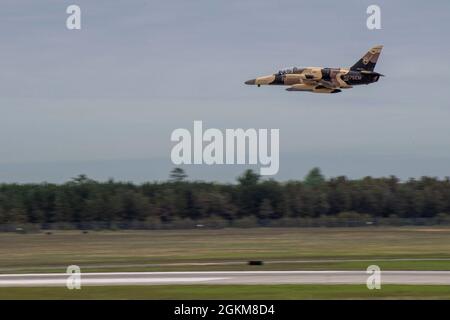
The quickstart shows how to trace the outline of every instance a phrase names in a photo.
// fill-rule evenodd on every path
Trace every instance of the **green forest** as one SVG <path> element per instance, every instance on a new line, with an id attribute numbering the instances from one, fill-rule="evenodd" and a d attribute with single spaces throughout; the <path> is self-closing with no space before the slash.
<path id="1" fill-rule="evenodd" d="M 279 224 L 283 226 L 301 225 L 302 221 L 321 221 L 327 225 L 337 224 L 341 221 L 369 224 L 381 221 L 432 221 L 436 223 L 450 223 L 450 179 L 427 177 L 402 181 L 394 176 L 379 178 L 368 177 L 352 180 L 342 176 L 326 179 L 318 168 L 313 168 L 303 180 L 282 182 L 264 179 L 251 170 L 247 170 L 233 183 L 226 184 L 189 180 L 183 169 L 174 168 L 167 181 L 136 184 L 111 180 L 100 182 L 81 175 L 63 184 L 42 183 L 38 184 L 0 184 L 0 225 L 35 225 L 43 229 L 53 227 L 60 228 L 69 227 L 81 229 L 100 228 L 151 228 L 203 226 L 209 227 L 244 226 L 271 226 Z"/>

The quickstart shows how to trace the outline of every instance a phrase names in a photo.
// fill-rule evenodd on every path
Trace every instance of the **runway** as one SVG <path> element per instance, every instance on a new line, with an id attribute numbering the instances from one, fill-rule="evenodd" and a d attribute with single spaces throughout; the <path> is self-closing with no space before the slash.
<path id="1" fill-rule="evenodd" d="M 261 284 L 365 284 L 370 275 L 363 271 L 210 271 L 206 272 L 126 272 L 104 273 L 80 273 L 81 286 L 106 286 L 129 285 L 176 285 L 199 284 L 218 285 Z M 410 284 L 433 285 L 450 285 L 450 271 L 381 271 L 381 284 Z M 65 286 L 70 275 L 58 273 L 49 273 L 47 274 L 6 274 L 0 275 L 0 287 L 31 287 L 54 286 Z"/>

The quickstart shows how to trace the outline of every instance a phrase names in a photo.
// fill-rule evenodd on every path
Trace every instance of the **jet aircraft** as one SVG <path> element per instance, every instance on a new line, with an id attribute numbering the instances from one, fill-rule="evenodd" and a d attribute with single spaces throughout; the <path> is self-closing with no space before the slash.
<path id="1" fill-rule="evenodd" d="M 245 84 L 250 85 L 256 85 L 259 87 L 262 85 L 280 85 L 289 86 L 286 91 L 304 91 L 318 93 L 337 93 L 343 91 L 340 89 L 349 89 L 356 85 L 370 84 L 378 81 L 380 77 L 384 75 L 374 71 L 375 66 L 382 50 L 383 46 L 379 45 L 372 48 L 359 60 L 351 68 L 328 68 L 316 67 L 296 68 L 296 67 L 283 70 L 271 75 L 258 77 L 254 79 L 246 81 Z"/>

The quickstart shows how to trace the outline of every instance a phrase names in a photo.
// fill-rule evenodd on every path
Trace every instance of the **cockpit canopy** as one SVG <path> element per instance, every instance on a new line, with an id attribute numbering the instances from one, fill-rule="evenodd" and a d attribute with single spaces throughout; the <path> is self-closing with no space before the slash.
<path id="1" fill-rule="evenodd" d="M 291 74 L 293 73 L 295 74 L 303 72 L 304 68 L 300 68 L 294 67 L 293 68 L 289 68 L 283 69 L 279 71 L 278 71 L 277 75 Z"/>

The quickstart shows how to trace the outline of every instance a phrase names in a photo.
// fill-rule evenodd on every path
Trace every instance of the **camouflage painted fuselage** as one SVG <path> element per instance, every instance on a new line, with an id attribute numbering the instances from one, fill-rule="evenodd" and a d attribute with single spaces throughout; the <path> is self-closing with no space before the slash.
<path id="1" fill-rule="evenodd" d="M 382 46 L 376 46 L 367 52 L 355 65 L 350 68 L 324 68 L 318 67 L 296 68 L 283 70 L 271 75 L 259 77 L 245 82 L 246 84 L 259 86 L 264 85 L 280 85 L 291 86 L 285 90 L 292 91 L 305 91 L 321 93 L 334 93 L 341 92 L 341 89 L 347 89 L 357 85 L 369 84 L 378 81 L 381 74 L 373 71 L 379 56 L 381 52 Z"/>

